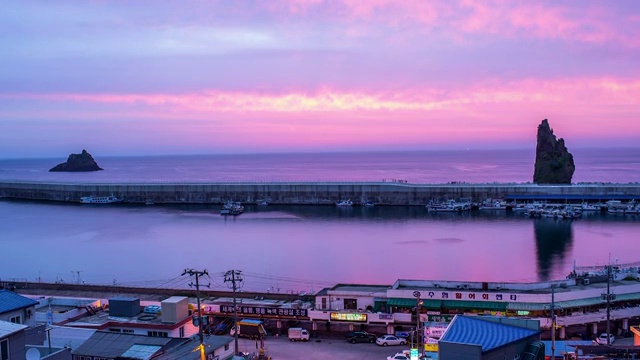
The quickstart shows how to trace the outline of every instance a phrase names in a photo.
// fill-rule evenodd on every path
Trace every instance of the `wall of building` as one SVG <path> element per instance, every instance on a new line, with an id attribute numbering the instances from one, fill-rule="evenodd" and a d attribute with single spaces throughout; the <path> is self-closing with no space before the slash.
<path id="1" fill-rule="evenodd" d="M 442 341 L 438 343 L 438 358 L 441 359 L 471 360 L 482 360 L 482 348 L 477 345 L 454 343 L 442 342 Z M 508 359 L 514 359 L 512 357 Z"/>
<path id="2" fill-rule="evenodd" d="M 35 326 L 36 322 L 35 310 L 35 306 L 24 309 L 19 309 L 7 312 L 0 314 L 0 321 L 11 322 L 11 319 L 17 316 L 21 317 L 20 318 L 20 323 L 24 325 L 31 326 Z"/>
<path id="3" fill-rule="evenodd" d="M 0 182 L 0 197 L 71 202 L 79 202 L 82 196 L 106 196 L 114 194 L 130 202 L 144 204 L 148 199 L 158 203 L 185 203 L 218 204 L 230 200 L 251 203 L 263 198 L 274 204 L 332 204 L 343 199 L 352 199 L 356 204 L 368 201 L 388 205 L 424 205 L 430 200 L 469 198 L 475 201 L 481 201 L 488 198 L 503 198 L 509 195 L 551 196 L 597 196 L 606 199 L 612 196 L 640 196 L 640 184 L 543 185 L 529 184 L 415 184 L 388 182 L 288 182 L 266 183 L 122 183 L 93 184 L 21 182 Z"/>
<path id="4" fill-rule="evenodd" d="M 527 344 L 532 340 L 528 339 L 511 343 L 507 345 L 491 351 L 487 352 L 482 355 L 482 360 L 496 360 L 513 359 L 517 354 L 521 354 L 524 350 Z"/>
<path id="5" fill-rule="evenodd" d="M 24 331 L 19 331 L 19 332 L 12 334 L 8 337 L 0 338 L 0 342 L 8 340 L 9 355 L 9 359 L 26 359 L 25 336 Z"/>

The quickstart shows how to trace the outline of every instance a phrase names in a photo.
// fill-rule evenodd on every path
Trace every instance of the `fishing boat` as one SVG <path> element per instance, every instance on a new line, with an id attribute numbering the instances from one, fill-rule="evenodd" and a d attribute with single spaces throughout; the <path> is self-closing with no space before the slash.
<path id="1" fill-rule="evenodd" d="M 227 201 L 222 207 L 220 211 L 221 216 L 222 215 L 240 215 L 244 210 L 244 206 L 242 206 L 240 202 Z"/>
<path id="2" fill-rule="evenodd" d="M 122 202 L 124 200 L 121 198 L 119 198 L 112 194 L 110 196 L 100 197 L 94 197 L 93 195 L 82 197 L 80 198 L 80 202 L 84 204 L 105 204 Z"/>
<path id="3" fill-rule="evenodd" d="M 606 281 L 608 271 L 608 267 L 610 267 L 611 281 L 621 281 L 627 279 L 636 280 L 640 280 L 640 262 L 626 263 L 621 264 L 616 261 L 614 264 L 606 265 L 580 266 L 575 266 L 572 272 L 566 278 L 575 278 L 590 279 L 592 283 L 594 279 L 603 279 Z"/>

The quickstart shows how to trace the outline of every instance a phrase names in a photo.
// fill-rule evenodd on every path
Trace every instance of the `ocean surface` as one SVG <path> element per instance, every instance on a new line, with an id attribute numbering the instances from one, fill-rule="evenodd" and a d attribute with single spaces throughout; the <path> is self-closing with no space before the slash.
<path id="1" fill-rule="evenodd" d="M 135 157 L 102 157 L 94 155 L 94 159 L 105 171 L 82 173 L 47 172 L 56 165 L 66 161 L 66 157 L 51 159 L 0 159 L 0 180 L 15 180 L 73 182 L 133 182 L 182 181 L 186 182 L 205 181 L 360 181 L 405 180 L 411 183 L 445 183 L 453 181 L 462 181 L 472 183 L 524 183 L 532 181 L 535 159 L 535 150 L 479 150 L 388 152 L 291 154 L 215 155 Z M 580 149 L 572 150 L 576 167 L 573 182 L 640 182 L 640 148 L 634 149 Z"/>
<path id="2" fill-rule="evenodd" d="M 514 213 L 477 211 L 466 214 L 428 213 L 423 206 L 405 207 L 259 206 L 247 204 L 245 213 L 236 217 L 219 216 L 219 206 L 152 206 L 121 204 L 104 206 L 23 201 L 0 199 L 0 280 L 31 280 L 178 287 L 186 287 L 190 279 L 181 275 L 186 268 L 208 269 L 210 288 L 226 288 L 223 273 L 234 268 L 244 272 L 244 289 L 278 292 L 300 291 L 311 292 L 340 283 L 392 284 L 398 279 L 419 279 L 510 282 L 529 282 L 564 278 L 574 266 L 599 265 L 616 260 L 622 263 L 639 261 L 637 238 L 640 230 L 640 216 L 618 216 L 603 214 L 588 214 L 577 220 L 528 219 Z M 534 153 L 508 150 L 393 153 L 232 155 L 184 157 L 95 158 L 104 171 L 92 173 L 49 173 L 48 169 L 67 159 L 0 160 L 0 181 L 12 180 L 82 182 L 199 181 L 353 181 L 406 180 L 413 183 L 480 182 L 530 182 L 533 171 Z M 640 182 L 640 152 L 636 150 L 603 150 L 573 151 L 576 167 L 574 182 Z"/>

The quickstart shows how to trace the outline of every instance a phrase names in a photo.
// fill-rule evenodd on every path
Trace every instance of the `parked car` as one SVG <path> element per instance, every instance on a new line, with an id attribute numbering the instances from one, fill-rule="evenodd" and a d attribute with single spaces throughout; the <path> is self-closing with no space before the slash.
<path id="1" fill-rule="evenodd" d="M 607 344 L 607 333 L 602 333 L 596 340 L 597 343 L 602 344 Z M 609 334 L 609 344 L 613 344 L 615 340 L 615 336 L 613 334 Z"/>
<path id="2" fill-rule="evenodd" d="M 346 338 L 347 341 L 354 344 L 357 343 L 364 343 L 362 342 L 374 343 L 376 342 L 377 336 L 373 334 L 371 334 L 365 331 L 354 331 L 347 333 Z"/>
<path id="3" fill-rule="evenodd" d="M 396 345 L 404 345 L 406 344 L 406 340 L 402 338 L 399 338 L 393 335 L 384 335 L 376 339 L 376 344 L 381 346 Z"/>

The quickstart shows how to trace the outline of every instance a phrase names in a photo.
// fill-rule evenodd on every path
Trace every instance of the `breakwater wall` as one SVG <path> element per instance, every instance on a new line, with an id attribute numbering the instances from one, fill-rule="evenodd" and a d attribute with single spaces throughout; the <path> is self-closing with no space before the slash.
<path id="1" fill-rule="evenodd" d="M 273 204 L 291 204 L 330 205 L 340 200 L 350 199 L 356 204 L 371 201 L 381 205 L 423 205 L 432 200 L 441 200 L 466 198 L 476 202 L 491 198 L 518 199 L 554 199 L 560 201 L 603 201 L 611 199 L 640 199 L 640 184 L 584 184 L 562 185 L 512 184 L 414 184 L 403 182 L 276 182 L 254 183 L 250 182 L 232 183 L 73 183 L 13 182 L 2 181 L 0 185 L 0 197 L 19 199 L 68 202 L 79 202 L 82 196 L 107 196 L 113 194 L 124 199 L 125 202 L 144 204 L 151 201 L 157 204 L 219 204 L 230 200 L 248 203 L 265 200 Z"/>

